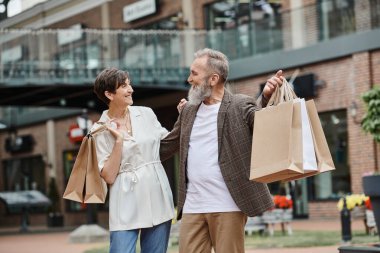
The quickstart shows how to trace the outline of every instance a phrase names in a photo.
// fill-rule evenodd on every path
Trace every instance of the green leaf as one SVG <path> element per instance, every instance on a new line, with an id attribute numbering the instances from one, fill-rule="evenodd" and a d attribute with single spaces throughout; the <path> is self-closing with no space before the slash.
<path id="1" fill-rule="evenodd" d="M 366 112 L 362 121 L 362 127 L 363 131 L 372 135 L 375 141 L 380 143 L 380 87 L 376 86 L 373 87 L 373 88 L 363 94 L 362 93 L 362 98 L 365 104 Z"/>

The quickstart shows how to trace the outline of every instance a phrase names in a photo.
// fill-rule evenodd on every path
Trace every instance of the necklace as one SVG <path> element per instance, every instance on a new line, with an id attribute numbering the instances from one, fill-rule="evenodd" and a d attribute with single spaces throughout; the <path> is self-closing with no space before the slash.
<path id="1" fill-rule="evenodd" d="M 127 118 L 125 122 L 125 126 L 127 130 L 127 133 L 130 135 L 132 131 L 131 127 L 130 114 L 128 110 L 127 117 Z"/>
<path id="2" fill-rule="evenodd" d="M 113 115 L 108 114 L 108 115 L 111 119 L 112 120 L 110 121 L 115 120 L 117 124 L 125 126 L 126 129 L 128 134 L 131 135 L 132 131 L 131 123 L 130 118 L 130 112 L 127 110 L 123 117 L 119 118 L 111 116 Z"/>

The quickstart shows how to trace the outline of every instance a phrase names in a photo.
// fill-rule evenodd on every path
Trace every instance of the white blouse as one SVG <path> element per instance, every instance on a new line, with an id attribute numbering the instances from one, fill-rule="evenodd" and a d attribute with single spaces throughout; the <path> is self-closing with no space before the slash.
<path id="1" fill-rule="evenodd" d="M 127 230 L 150 227 L 160 224 L 173 218 L 174 214 L 173 196 L 170 187 L 166 173 L 161 163 L 159 154 L 160 142 L 168 133 L 166 129 L 162 127 L 153 111 L 150 108 L 137 106 L 129 106 L 133 136 L 126 136 L 124 139 L 122 157 L 119 173 L 114 183 L 110 186 L 109 193 L 109 227 L 110 231 Z M 115 139 L 109 131 L 103 131 L 95 136 L 99 169 L 101 170 L 109 157 L 115 143 Z M 105 122 L 109 121 L 108 110 L 105 110 L 102 115 L 99 122 Z M 99 124 L 95 124 L 92 131 L 99 127 Z"/>

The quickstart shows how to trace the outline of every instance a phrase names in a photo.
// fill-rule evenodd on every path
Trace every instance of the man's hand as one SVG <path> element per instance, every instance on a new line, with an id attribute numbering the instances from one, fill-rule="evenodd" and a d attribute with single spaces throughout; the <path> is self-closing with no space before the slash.
<path id="1" fill-rule="evenodd" d="M 270 99 L 271 96 L 275 90 L 277 86 L 277 85 L 281 86 L 284 79 L 284 77 L 281 69 L 276 74 L 269 79 L 267 81 L 263 90 L 263 95 L 265 98 L 266 99 Z"/>

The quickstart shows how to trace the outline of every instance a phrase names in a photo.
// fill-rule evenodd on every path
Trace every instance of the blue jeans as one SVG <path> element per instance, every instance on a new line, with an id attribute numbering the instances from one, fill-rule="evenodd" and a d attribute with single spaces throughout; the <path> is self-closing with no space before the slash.
<path id="1" fill-rule="evenodd" d="M 116 231 L 111 231 L 110 236 L 110 253 L 136 253 L 136 244 L 138 237 L 140 231 L 141 231 L 140 240 L 141 253 L 166 253 L 168 245 L 169 238 L 171 225 L 171 220 L 160 224 L 149 228 L 136 229 L 132 230 Z"/>

